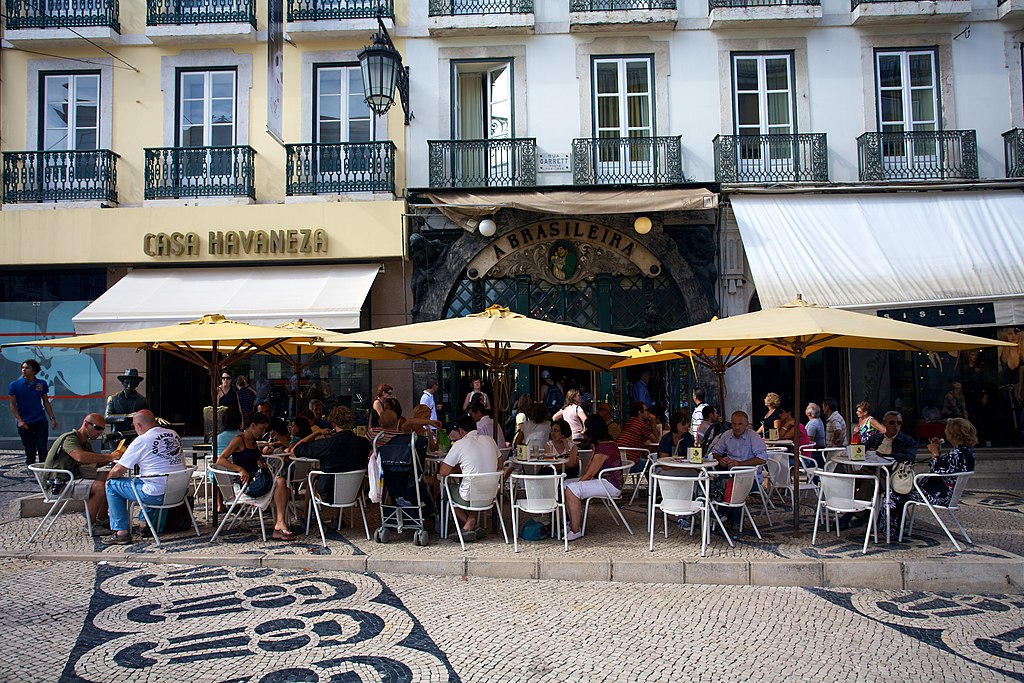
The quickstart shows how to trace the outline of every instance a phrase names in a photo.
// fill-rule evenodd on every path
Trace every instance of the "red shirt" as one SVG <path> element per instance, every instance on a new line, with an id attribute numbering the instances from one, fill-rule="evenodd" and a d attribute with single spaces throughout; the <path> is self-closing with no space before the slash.
<path id="1" fill-rule="evenodd" d="M 623 427 L 615 443 L 620 447 L 643 448 L 651 439 L 653 432 L 649 421 L 641 416 L 635 416 L 629 418 Z"/>

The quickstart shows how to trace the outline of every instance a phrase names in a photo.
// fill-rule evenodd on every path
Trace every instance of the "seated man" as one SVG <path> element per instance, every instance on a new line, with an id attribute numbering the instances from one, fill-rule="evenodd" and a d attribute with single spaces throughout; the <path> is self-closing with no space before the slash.
<path id="1" fill-rule="evenodd" d="M 43 465 L 47 468 L 70 470 L 75 478 L 75 486 L 70 495 L 70 499 L 86 501 L 92 521 L 92 535 L 97 536 L 106 535 L 111 531 L 99 522 L 101 517 L 106 517 L 107 503 L 104 493 L 105 474 L 97 474 L 95 479 L 82 478 L 81 465 L 105 465 L 117 459 L 115 454 L 94 453 L 90 440 L 98 438 L 106 426 L 104 418 L 97 413 L 91 413 L 85 416 L 80 427 L 59 436 L 50 448 Z"/>
<path id="2" fill-rule="evenodd" d="M 158 426 L 154 414 L 148 410 L 142 410 L 133 415 L 133 426 L 138 436 L 127 448 L 115 450 L 112 454 L 118 458 L 118 462 L 110 471 L 106 485 L 106 492 L 110 515 L 110 528 L 113 533 L 103 541 L 108 544 L 126 545 L 131 543 L 128 503 L 136 500 L 134 491 L 138 491 L 142 504 L 163 505 L 166 482 L 165 478 L 142 479 L 129 477 L 133 467 L 138 466 L 142 476 L 172 473 L 186 469 L 179 436 L 172 430 Z"/>
<path id="3" fill-rule="evenodd" d="M 459 436 L 440 465 L 438 475 L 441 480 L 458 467 L 463 475 L 498 471 L 499 450 L 495 441 L 490 435 L 480 432 L 471 416 L 460 416 L 456 422 L 455 430 Z M 482 530 L 478 530 L 476 515 L 467 511 L 456 508 L 456 515 L 463 527 L 463 538 L 467 541 L 475 541 L 483 536 Z M 469 505 L 470 481 L 462 480 L 458 487 L 450 486 L 448 492 L 454 502 L 461 505 Z"/>
<path id="4" fill-rule="evenodd" d="M 295 456 L 320 460 L 318 469 L 326 473 L 336 473 L 366 470 L 372 445 L 366 438 L 356 435 L 353 430 L 354 420 L 353 414 L 348 407 L 340 405 L 332 408 L 327 419 L 334 429 L 329 432 L 321 432 L 321 438 L 297 444 L 293 451 Z M 315 481 L 318 498 L 326 503 L 334 503 L 333 477 L 322 477 Z"/>
<path id="5" fill-rule="evenodd" d="M 735 411 L 731 417 L 731 430 L 724 432 L 715 442 L 710 453 L 718 462 L 719 468 L 728 469 L 739 466 L 754 466 L 766 464 L 767 455 L 766 445 L 763 440 L 750 426 L 747 414 L 742 411 Z M 711 494 L 715 500 L 724 501 L 728 479 L 724 477 L 717 477 L 712 480 Z M 737 508 L 729 508 L 728 513 L 730 522 L 735 523 L 739 521 L 741 510 Z"/>
<path id="6" fill-rule="evenodd" d="M 507 444 L 505 440 L 503 432 L 500 426 L 496 424 L 491 416 L 491 411 L 480 403 L 473 402 L 469 409 L 469 414 L 472 418 L 475 424 L 475 430 L 480 434 L 490 436 L 496 443 L 498 448 L 504 448 Z"/>
<path id="7" fill-rule="evenodd" d="M 630 416 L 621 430 L 619 435 L 615 440 L 616 445 L 620 447 L 637 448 L 644 448 L 654 438 L 653 415 L 649 413 L 646 405 L 639 401 L 635 401 L 630 404 Z M 645 465 L 644 458 L 638 458 L 634 463 L 631 473 L 642 472 Z M 630 453 L 627 457 L 632 461 L 636 453 Z"/>

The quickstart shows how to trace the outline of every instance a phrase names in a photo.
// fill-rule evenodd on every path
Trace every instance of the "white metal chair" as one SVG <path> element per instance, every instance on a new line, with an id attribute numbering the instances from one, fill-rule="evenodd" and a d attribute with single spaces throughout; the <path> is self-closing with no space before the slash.
<path id="1" fill-rule="evenodd" d="M 973 471 L 952 474 L 927 473 L 916 474 L 913 482 L 914 488 L 920 496 L 920 500 L 908 500 L 903 509 L 901 517 L 899 540 L 903 541 L 904 525 L 909 515 L 910 524 L 906 534 L 911 535 L 913 531 L 914 515 L 918 506 L 926 506 L 953 544 L 957 551 L 964 550 L 938 515 L 938 510 L 945 510 L 956 523 L 968 544 L 973 543 L 958 517 L 959 503 L 965 490 L 968 479 L 973 475 Z M 923 480 L 936 477 L 948 479 L 956 479 L 951 495 L 949 503 L 943 506 L 930 503 L 920 485 Z"/>
<path id="2" fill-rule="evenodd" d="M 250 515 L 258 515 L 263 543 L 267 541 L 265 523 L 263 515 L 264 511 L 260 506 L 258 500 L 247 495 L 244 486 L 237 494 L 234 487 L 235 481 L 240 478 L 240 473 L 213 464 L 209 469 L 213 473 L 215 484 L 218 488 L 223 502 L 228 508 L 215 532 L 211 538 L 211 544 L 215 541 L 227 522 L 231 520 L 228 529 L 232 528 L 244 509 L 247 509 Z"/>
<path id="3" fill-rule="evenodd" d="M 362 485 L 368 470 L 361 469 L 353 471 L 336 473 L 327 473 L 320 470 L 311 470 L 307 476 L 307 484 L 310 494 L 307 510 L 306 534 L 309 534 L 310 517 L 309 508 L 311 508 L 316 518 L 322 541 L 323 547 L 327 548 L 327 543 L 320 510 L 320 506 L 338 509 L 338 530 L 340 531 L 342 520 L 343 510 L 347 508 L 354 510 L 357 505 L 361 513 L 366 540 L 372 540 L 369 532 L 362 493 Z M 332 479 L 333 495 L 332 502 L 328 503 L 320 498 L 314 483 L 321 477 Z"/>
<path id="4" fill-rule="evenodd" d="M 499 495 L 502 485 L 503 471 L 469 474 L 450 474 L 442 480 L 441 495 L 447 502 L 449 511 L 454 522 L 462 550 L 466 549 L 461 527 L 456 512 L 456 508 L 477 513 L 493 509 L 497 514 L 505 542 L 508 545 L 508 538 L 501 510 Z M 449 485 L 457 487 L 464 481 L 468 482 L 470 490 L 467 500 L 470 505 L 462 505 L 451 498 Z M 442 538 L 448 538 L 448 516 L 442 512 Z"/>
<path id="5" fill-rule="evenodd" d="M 275 478 L 281 475 L 284 470 L 285 461 L 283 455 L 274 454 L 262 456 L 269 469 L 274 477 Z"/>
<path id="6" fill-rule="evenodd" d="M 509 478 L 514 550 L 518 554 L 519 518 L 519 511 L 529 514 L 551 514 L 553 535 L 557 539 L 560 528 L 566 552 L 568 552 L 567 524 L 564 494 L 565 474 L 549 475 L 529 475 L 513 473 Z M 525 494 L 522 498 L 516 499 L 515 492 L 517 484 L 521 485 Z"/>
<path id="7" fill-rule="evenodd" d="M 816 538 L 820 516 L 823 508 L 826 516 L 831 512 L 835 513 L 836 533 L 838 539 L 840 534 L 839 514 L 869 511 L 869 517 L 862 553 L 866 554 L 868 544 L 873 530 L 877 544 L 877 529 L 876 525 L 878 501 L 878 478 L 873 475 L 861 474 L 847 474 L 818 471 L 819 483 L 819 495 L 816 508 L 814 530 L 812 537 L 812 547 L 816 542 Z M 872 482 L 872 495 L 870 499 L 856 499 L 856 488 L 859 481 Z"/>
<path id="8" fill-rule="evenodd" d="M 731 536 L 727 531 L 716 508 L 731 508 L 740 509 L 739 531 L 742 531 L 744 515 L 745 514 L 756 534 L 760 540 L 762 537 L 746 504 L 746 499 L 751 493 L 757 482 L 757 467 L 734 467 L 729 470 L 712 472 L 714 477 L 732 477 L 732 488 L 726 487 L 728 494 L 723 501 L 710 500 L 710 506 L 718 525 L 730 546 L 734 546 Z"/>
<path id="9" fill-rule="evenodd" d="M 587 498 L 585 502 L 581 531 L 585 534 L 590 504 L 595 499 L 601 500 L 612 514 L 612 518 L 617 526 L 620 520 L 630 534 L 633 535 L 633 531 L 624 517 L 617 503 L 621 498 L 621 491 L 616 495 L 610 494 L 614 488 L 607 481 L 608 474 L 618 471 L 622 473 L 624 483 L 627 472 L 633 467 L 631 462 L 623 465 L 602 469 L 595 480 L 603 483 L 604 495 L 598 495 Z"/>
<path id="10" fill-rule="evenodd" d="M 310 458 L 292 457 L 287 467 L 286 474 L 286 481 L 289 487 L 290 493 L 286 517 L 289 516 L 298 522 L 302 522 L 299 518 L 303 507 L 302 501 L 306 499 L 307 493 L 308 475 L 320 465 L 319 460 Z M 310 521 L 309 517 L 310 509 L 306 504 L 306 525 L 308 529 Z M 272 468 L 275 478 L 279 475 L 280 471 L 275 473 Z"/>
<path id="11" fill-rule="evenodd" d="M 29 539 L 29 543 L 34 542 L 44 524 L 50 521 L 42 535 L 47 533 L 71 500 L 75 484 L 79 479 L 75 479 L 71 471 L 62 469 L 46 468 L 41 465 L 30 465 L 29 469 L 34 475 L 41 490 L 44 502 L 52 505 Z M 85 512 L 88 534 L 92 536 L 92 522 L 87 501 L 85 501 Z"/>
<path id="12" fill-rule="evenodd" d="M 627 479 L 632 481 L 634 489 L 628 504 L 632 505 L 640 486 L 641 482 L 648 482 L 648 473 L 651 461 L 650 456 L 650 452 L 647 448 L 625 447 L 618 447 L 621 462 L 629 461 L 633 464 L 643 462 L 643 469 L 639 472 L 631 472 L 627 469 L 623 475 L 623 489 L 626 485 Z"/>
<path id="13" fill-rule="evenodd" d="M 654 546 L 655 522 L 656 509 L 660 509 L 662 513 L 665 539 L 668 537 L 668 515 L 675 515 L 681 517 L 693 517 L 700 516 L 702 524 L 701 528 L 702 536 L 701 557 L 705 556 L 708 540 L 709 498 L 707 473 L 702 471 L 695 477 L 682 477 L 662 475 L 652 470 L 650 480 L 653 492 L 649 513 L 649 550 L 653 552 Z M 693 534 L 694 525 L 691 521 L 689 533 Z M 695 497 L 695 485 L 699 487 Z M 658 500 L 659 491 L 662 499 Z"/>
<path id="14" fill-rule="evenodd" d="M 157 547 L 161 546 L 154 519 L 150 517 L 148 510 L 169 510 L 184 504 L 191 520 L 197 537 L 201 535 L 191 506 L 187 497 L 188 489 L 193 477 L 194 468 L 188 468 L 177 472 L 148 475 L 139 475 L 132 478 L 143 480 L 150 480 L 163 478 L 165 482 L 165 490 L 162 502 L 159 506 L 142 502 L 138 488 L 132 487 L 135 498 L 135 502 L 140 508 L 148 527 Z"/>

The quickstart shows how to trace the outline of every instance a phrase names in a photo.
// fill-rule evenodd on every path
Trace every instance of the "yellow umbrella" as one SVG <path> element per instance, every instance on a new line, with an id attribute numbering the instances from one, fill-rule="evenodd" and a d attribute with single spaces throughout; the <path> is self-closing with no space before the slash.
<path id="1" fill-rule="evenodd" d="M 800 415 L 801 359 L 822 348 L 851 348 L 881 350 L 942 351 L 957 351 L 989 346 L 1006 346 L 1010 343 L 843 310 L 823 307 L 805 301 L 798 295 L 796 300 L 775 308 L 715 320 L 655 336 L 649 342 L 660 351 L 691 351 L 716 373 L 721 384 L 725 369 L 751 355 L 791 356 L 795 358 L 794 383 L 795 416 Z M 794 504 L 794 531 L 799 532 L 799 507 Z M 798 468 L 793 467 L 794 490 L 799 490 L 797 478 Z"/>

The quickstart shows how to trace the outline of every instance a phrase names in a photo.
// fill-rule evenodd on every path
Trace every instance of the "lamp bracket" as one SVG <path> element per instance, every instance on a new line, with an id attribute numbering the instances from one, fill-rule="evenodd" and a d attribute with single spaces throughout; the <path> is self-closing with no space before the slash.
<path id="1" fill-rule="evenodd" d="M 409 67 L 403 64 L 400 68 L 398 75 L 396 84 L 404 114 L 404 121 L 405 125 L 409 125 L 414 116 L 411 110 L 409 98 Z M 379 31 L 370 38 L 373 43 L 381 43 L 394 50 L 398 54 L 401 60 L 401 54 L 394 45 L 390 35 L 383 21 L 383 15 L 381 10 L 378 10 L 377 18 Z"/>

